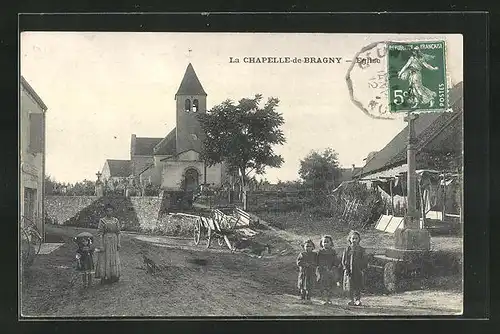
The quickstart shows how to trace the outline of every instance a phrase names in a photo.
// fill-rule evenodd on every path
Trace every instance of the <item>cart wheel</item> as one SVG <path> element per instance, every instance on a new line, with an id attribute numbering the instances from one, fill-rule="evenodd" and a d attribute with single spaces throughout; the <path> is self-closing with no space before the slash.
<path id="1" fill-rule="evenodd" d="M 201 235 L 201 221 L 198 219 L 197 219 L 194 226 L 194 241 L 195 245 L 198 245 L 200 241 Z"/>
<path id="2" fill-rule="evenodd" d="M 399 265 L 395 262 L 389 261 L 384 267 L 384 285 L 388 292 L 395 292 L 398 290 L 399 286 L 400 275 L 399 270 Z"/>
<path id="3" fill-rule="evenodd" d="M 207 230 L 207 246 L 205 247 L 209 248 L 211 244 L 211 235 L 212 233 L 210 227 Z"/>

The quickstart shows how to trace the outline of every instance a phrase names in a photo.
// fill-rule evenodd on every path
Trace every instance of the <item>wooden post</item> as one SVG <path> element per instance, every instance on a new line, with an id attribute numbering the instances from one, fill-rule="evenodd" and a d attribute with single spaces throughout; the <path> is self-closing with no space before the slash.
<path id="1" fill-rule="evenodd" d="M 389 184 L 390 182 L 390 188 L 391 204 L 391 213 L 394 217 L 394 205 L 393 188 L 393 179 L 390 179 Z"/>
<path id="2" fill-rule="evenodd" d="M 440 178 L 440 182 L 443 182 L 443 187 L 442 210 L 442 221 L 446 220 L 445 219 L 446 209 L 446 181 L 445 174 L 443 174 L 443 179 L 441 180 Z"/>
<path id="3" fill-rule="evenodd" d="M 419 225 L 420 229 L 421 229 L 425 228 L 426 210 L 426 203 L 424 195 L 421 184 L 420 180 L 418 183 L 418 188 L 420 200 L 421 207 L 420 209 L 422 217 L 420 221 L 419 220 Z"/>

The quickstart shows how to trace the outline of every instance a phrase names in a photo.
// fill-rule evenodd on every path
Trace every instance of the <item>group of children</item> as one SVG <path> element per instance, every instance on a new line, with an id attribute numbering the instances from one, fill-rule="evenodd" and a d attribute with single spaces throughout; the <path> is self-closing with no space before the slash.
<path id="1" fill-rule="evenodd" d="M 297 264 L 299 268 L 298 284 L 301 300 L 310 303 L 311 293 L 314 288 L 319 288 L 325 300 L 323 304 L 327 305 L 331 304 L 331 298 L 335 289 L 340 288 L 341 284 L 344 290 L 349 292 L 350 300 L 348 305 L 353 306 L 360 306 L 361 291 L 363 287 L 363 279 L 364 271 L 367 267 L 367 261 L 364 248 L 360 244 L 361 236 L 359 232 L 355 231 L 351 231 L 348 236 L 348 245 L 344 250 L 339 259 L 335 250 L 332 237 L 328 235 L 323 236 L 320 241 L 320 249 L 314 252 L 315 246 L 313 241 L 309 239 L 305 241 L 303 245 L 304 251 L 300 253 L 297 259 Z"/>

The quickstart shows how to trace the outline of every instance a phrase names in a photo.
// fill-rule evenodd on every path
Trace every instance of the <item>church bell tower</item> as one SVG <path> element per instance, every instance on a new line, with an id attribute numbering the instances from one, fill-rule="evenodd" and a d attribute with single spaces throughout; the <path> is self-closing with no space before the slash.
<path id="1" fill-rule="evenodd" d="M 203 131 L 197 117 L 198 114 L 206 112 L 206 101 L 207 95 L 202 86 L 197 76 L 191 63 L 189 63 L 179 88 L 175 96 L 176 104 L 176 149 L 178 153 L 190 150 L 201 152 L 202 139 L 204 135 Z"/>

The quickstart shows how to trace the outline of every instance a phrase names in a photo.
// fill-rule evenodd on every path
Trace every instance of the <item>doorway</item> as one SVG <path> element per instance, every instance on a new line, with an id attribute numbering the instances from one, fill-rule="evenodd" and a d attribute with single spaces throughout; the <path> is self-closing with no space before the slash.
<path id="1" fill-rule="evenodd" d="M 199 183 L 199 174 L 197 170 L 192 168 L 186 170 L 185 175 L 184 186 L 184 190 L 187 192 L 194 192 L 197 190 Z"/>

